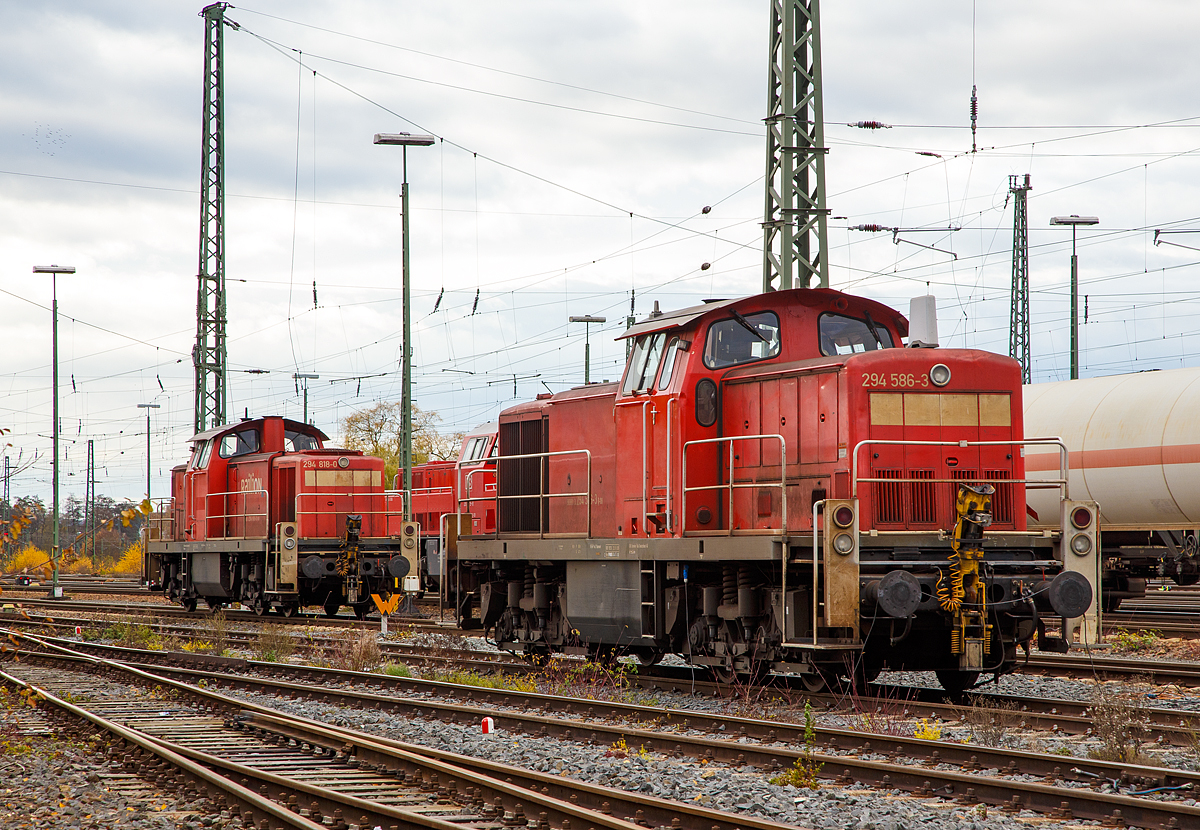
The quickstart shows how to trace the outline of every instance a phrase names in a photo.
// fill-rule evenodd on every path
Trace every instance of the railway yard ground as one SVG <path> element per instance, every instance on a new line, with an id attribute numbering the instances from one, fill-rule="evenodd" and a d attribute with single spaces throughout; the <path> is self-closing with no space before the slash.
<path id="1" fill-rule="evenodd" d="M 1200 643 L 1184 624 L 1200 595 L 1190 590 L 1157 593 L 1110 616 L 1109 648 L 1086 655 L 1038 655 L 1021 671 L 951 700 L 923 673 L 884 673 L 873 687 L 810 695 L 785 683 L 724 688 L 671 662 L 651 669 L 620 662 L 606 669 L 568 658 L 534 668 L 446 625 L 392 618 L 388 636 L 379 635 L 379 620 L 262 617 L 236 610 L 188 615 L 157 597 L 74 591 L 67 602 L 5 588 L 0 622 L 3 637 L 0 751 L 0 827 L 230 828 L 551 827 L 843 828 L 1061 828 L 1090 826 L 1200 827 Z M 234 793 L 174 766 L 176 757 L 233 778 Z M 99 720 L 86 724 L 60 707 L 77 706 Z M 1154 630 L 1138 627 L 1149 614 L 1161 622 Z M 493 734 L 481 731 L 485 716 L 496 722 Z"/>

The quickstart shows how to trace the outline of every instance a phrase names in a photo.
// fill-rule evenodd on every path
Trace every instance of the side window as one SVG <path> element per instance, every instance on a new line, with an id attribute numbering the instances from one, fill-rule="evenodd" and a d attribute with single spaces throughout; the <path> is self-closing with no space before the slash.
<path id="1" fill-rule="evenodd" d="M 711 370 L 773 357 L 780 353 L 780 324 L 775 312 L 761 312 L 749 315 L 740 315 L 735 310 L 733 318 L 716 322 L 709 326 L 704 355 L 704 363 Z"/>
<path id="2" fill-rule="evenodd" d="M 665 389 L 670 386 L 679 348 L 680 341 L 678 337 L 673 337 L 668 344 L 663 357 L 661 372 L 657 386 L 659 390 Z"/>
<path id="3" fill-rule="evenodd" d="M 484 456 L 489 438 L 485 436 L 473 438 L 470 442 L 464 455 L 464 461 L 475 461 L 479 460 Z"/>
<path id="4" fill-rule="evenodd" d="M 703 427 L 712 427 L 717 421 L 717 386 L 710 378 L 703 378 L 697 383 L 695 391 L 695 415 L 697 423 Z"/>
<path id="5" fill-rule="evenodd" d="M 666 334 L 661 332 L 642 336 L 635 345 L 621 390 L 623 394 L 647 391 L 651 388 L 661 360 Z"/>
<path id="6" fill-rule="evenodd" d="M 869 315 L 862 319 L 826 312 L 819 317 L 819 342 L 821 354 L 826 356 L 845 355 L 893 347 L 891 335 L 887 328 L 874 322 Z"/>
<path id="7" fill-rule="evenodd" d="M 259 440 L 257 430 L 249 429 L 227 435 L 222 439 L 218 455 L 222 458 L 230 458 L 257 452 L 259 447 Z"/>
<path id="8" fill-rule="evenodd" d="M 213 440 L 204 440 L 200 445 L 196 452 L 194 459 L 193 469 L 203 469 L 207 467 L 209 459 L 211 455 Z"/>

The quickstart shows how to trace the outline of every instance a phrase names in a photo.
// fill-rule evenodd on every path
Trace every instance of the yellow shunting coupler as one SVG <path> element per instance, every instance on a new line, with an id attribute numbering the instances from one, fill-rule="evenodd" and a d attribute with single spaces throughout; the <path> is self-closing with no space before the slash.
<path id="1" fill-rule="evenodd" d="M 984 668 L 984 656 L 989 653 L 992 635 L 991 628 L 987 621 L 987 595 L 978 566 L 984 555 L 982 544 L 984 529 L 992 523 L 991 498 L 996 489 L 990 484 L 959 484 L 956 500 L 956 521 L 953 533 L 949 568 L 941 572 L 937 585 L 937 597 L 941 608 L 952 616 L 951 639 L 951 652 L 959 657 L 959 670 L 978 670 Z"/>

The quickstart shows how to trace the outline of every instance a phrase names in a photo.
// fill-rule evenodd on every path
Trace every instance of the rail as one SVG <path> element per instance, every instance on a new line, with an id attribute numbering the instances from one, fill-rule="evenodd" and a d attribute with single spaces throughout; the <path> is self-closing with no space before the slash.
<path id="1" fill-rule="evenodd" d="M 174 540 L 175 524 L 175 501 L 173 497 L 166 498 L 152 499 L 151 503 L 154 508 L 148 517 L 146 526 L 149 541 Z"/>
<path id="2" fill-rule="evenodd" d="M 392 532 L 390 521 L 394 519 L 404 520 L 404 510 L 397 511 L 388 508 L 387 499 L 403 498 L 403 491 L 363 492 L 344 492 L 314 491 L 295 495 L 294 510 L 295 519 L 299 524 L 302 516 L 317 516 L 333 514 L 352 514 L 375 517 L 383 516 L 383 533 L 372 534 L 367 532 L 372 526 L 364 522 L 362 536 L 379 535 L 398 535 L 400 531 L 398 527 Z M 320 509 L 302 510 L 301 499 L 319 499 L 350 498 L 349 509 Z M 362 500 L 367 500 L 367 506 L 371 507 L 370 500 L 382 500 L 382 509 L 362 509 L 358 506 Z M 303 524 L 300 530 L 303 534 Z"/>
<path id="3" fill-rule="evenodd" d="M 858 498 L 858 483 L 909 483 L 936 484 L 940 483 L 961 484 L 963 479 L 903 478 L 858 478 L 860 452 L 864 447 L 886 445 L 915 446 L 977 447 L 988 446 L 1055 446 L 1059 449 L 1060 461 L 1060 479 L 1003 479 L 1002 483 L 1031 485 L 1036 489 L 1058 488 L 1063 499 L 1069 499 L 1068 462 L 1068 452 L 1062 438 L 1019 439 L 1004 441 L 916 441 L 885 439 L 864 439 L 855 445 L 852 462 L 851 498 Z M 973 480 L 987 480 L 982 477 Z"/>
<path id="4" fill-rule="evenodd" d="M 268 515 L 269 492 L 265 489 L 244 490 L 210 493 L 204 494 L 205 522 L 220 520 L 226 524 L 226 531 L 230 530 L 228 520 L 233 520 L 234 529 L 240 520 L 242 534 L 226 532 L 216 537 L 205 535 L 209 538 L 243 539 L 256 538 L 269 538 Z M 214 513 L 209 509 L 210 499 L 222 498 L 223 510 L 227 508 L 229 496 L 235 505 L 240 498 L 242 506 L 241 512 Z M 247 510 L 246 500 L 251 496 L 259 496 L 263 498 L 263 508 L 261 512 L 251 512 Z M 262 520 L 262 534 L 250 536 L 246 533 L 251 520 Z"/>
<path id="5" fill-rule="evenodd" d="M 734 462 L 734 442 L 741 441 L 773 439 L 779 441 L 781 461 L 786 462 L 786 441 L 781 434 L 757 434 L 719 437 L 685 442 L 682 452 L 682 515 L 687 516 L 687 498 L 689 492 L 723 489 L 727 491 L 728 513 L 729 520 L 725 535 L 760 535 L 776 533 L 786 535 L 788 521 L 786 475 L 786 463 L 780 465 L 780 476 L 778 484 L 760 482 L 736 483 L 733 476 Z M 778 487 L 781 493 L 781 525 L 777 528 L 756 528 L 735 532 L 732 519 L 733 509 L 733 493 L 735 489 L 760 489 L 765 486 Z M 688 447 L 709 444 L 725 443 L 729 444 L 728 482 L 709 485 L 688 486 L 687 465 Z M 681 534 L 687 536 L 686 521 L 681 527 Z"/>
<path id="6" fill-rule="evenodd" d="M 538 539 L 545 538 L 549 535 L 556 538 L 590 538 L 592 526 L 592 509 L 591 486 L 592 458 L 590 450 L 581 449 L 512 455 L 497 456 L 497 466 L 494 471 L 498 482 L 500 478 L 500 463 L 528 459 L 541 459 L 548 460 L 553 457 L 583 455 L 586 460 L 586 473 L 587 487 L 584 492 L 570 492 L 562 493 L 546 492 L 547 464 L 539 464 L 539 487 L 537 493 L 506 494 L 502 495 L 497 491 L 493 496 L 459 497 L 460 504 L 466 503 L 468 513 L 472 504 L 481 501 L 489 501 L 495 504 L 497 516 L 496 530 L 490 534 L 491 538 L 498 538 L 501 531 L 500 512 L 500 500 L 530 499 L 537 498 L 539 507 Z M 581 496 L 585 497 L 586 531 L 580 532 L 548 534 L 548 512 L 546 501 L 553 498 L 577 498 Z M 471 479 L 477 473 L 493 471 L 486 468 L 469 471 L 465 482 L 466 492 L 470 492 Z M 505 531 L 517 533 L 524 531 Z"/>

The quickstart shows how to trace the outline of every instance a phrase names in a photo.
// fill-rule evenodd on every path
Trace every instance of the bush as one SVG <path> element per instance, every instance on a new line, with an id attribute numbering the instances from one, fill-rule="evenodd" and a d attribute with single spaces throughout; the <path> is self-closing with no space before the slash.
<path id="1" fill-rule="evenodd" d="M 40 571 L 42 567 L 50 563 L 50 554 L 32 545 L 27 545 L 11 557 L 5 566 L 6 572 L 12 573 Z"/>
<path id="2" fill-rule="evenodd" d="M 140 575 L 142 571 L 143 557 L 142 543 L 138 541 L 126 548 L 117 562 L 102 566 L 97 573 L 104 575 Z"/>
<path id="3" fill-rule="evenodd" d="M 412 678 L 413 674 L 410 668 L 405 663 L 395 663 L 389 662 L 382 667 L 382 672 L 387 675 L 392 676 L 406 678 Z"/>

